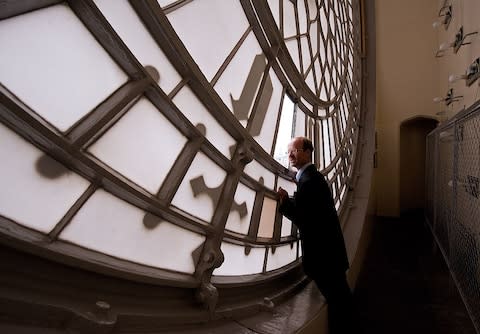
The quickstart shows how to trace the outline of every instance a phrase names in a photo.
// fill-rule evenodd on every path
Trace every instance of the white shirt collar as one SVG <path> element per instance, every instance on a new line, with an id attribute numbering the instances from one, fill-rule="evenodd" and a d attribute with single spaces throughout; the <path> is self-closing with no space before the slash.
<path id="1" fill-rule="evenodd" d="M 308 163 L 306 164 L 298 170 L 296 174 L 296 179 L 298 183 L 300 179 L 300 178 L 303 173 L 305 169 L 311 165 L 312 165 L 312 163 Z"/>

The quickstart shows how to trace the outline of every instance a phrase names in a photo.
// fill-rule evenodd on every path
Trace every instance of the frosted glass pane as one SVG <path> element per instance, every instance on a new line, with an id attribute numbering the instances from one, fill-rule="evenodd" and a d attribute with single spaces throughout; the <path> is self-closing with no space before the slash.
<path id="1" fill-rule="evenodd" d="M 0 44 L 2 48 L 0 55 L 0 76 L 3 84 L 26 104 L 59 129 L 65 131 L 83 116 L 93 109 L 126 81 L 127 77 L 66 5 L 57 5 L 5 20 L 0 21 Z"/>
<path id="2" fill-rule="evenodd" d="M 273 16 L 278 27 L 280 26 L 279 21 L 280 10 L 279 9 L 279 1 L 277 0 L 269 0 L 267 1 L 270 8 L 270 10 Z"/>
<path id="3" fill-rule="evenodd" d="M 95 0 L 95 3 L 128 47 L 143 66 L 150 65 L 154 67 L 159 72 L 160 76 L 159 85 L 167 94 L 181 81 L 181 77 L 169 61 L 163 52 L 153 39 L 130 5 L 127 1 Z"/>
<path id="4" fill-rule="evenodd" d="M 307 0 L 310 17 L 310 20 L 314 20 L 318 11 L 317 9 L 317 5 L 316 0 Z"/>
<path id="5" fill-rule="evenodd" d="M 290 55 L 291 55 L 293 61 L 298 69 L 300 69 L 300 64 L 299 55 L 298 44 L 296 39 L 293 39 L 285 42 Z"/>
<path id="6" fill-rule="evenodd" d="M 305 115 L 302 111 L 298 110 L 297 109 L 296 116 L 295 128 L 295 132 L 294 136 L 305 136 Z"/>
<path id="7" fill-rule="evenodd" d="M 300 34 L 305 34 L 307 31 L 307 19 L 308 21 L 307 14 L 305 4 L 305 2 L 303 1 L 297 1 L 299 22 L 299 26 Z"/>
<path id="8" fill-rule="evenodd" d="M 258 233 L 258 237 L 271 238 L 273 237 L 274 228 L 275 220 L 277 209 L 277 201 L 271 198 L 265 197 L 263 203 Z"/>
<path id="9" fill-rule="evenodd" d="M 177 93 L 173 101 L 183 114 L 195 125 L 202 123 L 206 128 L 206 138 L 222 153 L 229 158 L 231 157 L 230 148 L 237 143 L 234 140 L 215 119 L 195 95 L 190 88 L 186 86 Z"/>
<path id="10" fill-rule="evenodd" d="M 284 179 L 285 178 L 278 177 L 278 183 L 277 187 L 281 187 L 286 190 L 289 194 L 291 196 L 293 196 L 293 194 L 296 190 L 297 188 L 297 184 L 296 186 L 295 182 Z"/>
<path id="11" fill-rule="evenodd" d="M 214 87 L 217 92 L 229 109 L 233 112 L 233 108 L 232 99 L 239 100 L 245 85 L 256 85 L 257 89 L 260 83 L 261 78 L 266 66 L 266 60 L 264 56 L 255 57 L 258 55 L 264 55 L 257 41 L 253 32 L 250 32 L 248 36 L 216 83 Z M 248 76 L 254 74 L 258 75 L 258 80 L 254 82 L 247 81 Z M 248 105 L 248 113 L 250 113 L 254 95 Z"/>
<path id="12" fill-rule="evenodd" d="M 281 233 L 281 237 L 290 236 L 292 231 L 291 230 L 292 226 L 292 222 L 288 219 L 286 217 L 282 217 L 282 224 Z"/>
<path id="13" fill-rule="evenodd" d="M 280 246 L 275 248 L 275 253 L 272 253 L 271 247 L 268 251 L 267 268 L 266 270 L 269 271 L 277 269 L 282 267 L 296 260 L 297 247 L 296 244 L 293 244 L 293 248 L 290 244 Z"/>
<path id="14" fill-rule="evenodd" d="M 89 182 L 49 157 L 0 123 L 0 125 L 0 210 L 0 214 L 13 220 L 25 226 L 45 233 L 49 233 L 86 189 L 89 186 Z M 43 174 L 48 173 L 48 177 Z"/>
<path id="15" fill-rule="evenodd" d="M 225 59 L 247 29 L 249 25 L 241 5 L 239 1 L 211 0 L 203 0 L 201 1 L 193 1 L 172 12 L 167 15 L 170 22 L 178 35 L 208 80 L 210 81 L 218 70 Z"/>
<path id="16" fill-rule="evenodd" d="M 247 211 L 243 218 L 238 210 L 231 210 L 228 217 L 226 225 L 226 229 L 239 233 L 247 235 L 248 234 L 249 226 L 250 221 L 256 194 L 254 191 L 241 183 L 239 183 L 237 187 L 236 193 L 234 199 L 236 204 L 240 205 L 245 202 Z"/>
<path id="17" fill-rule="evenodd" d="M 310 25 L 310 29 L 309 33 L 313 56 L 314 56 L 314 58 L 318 51 L 318 28 L 317 21 L 316 21 Z"/>
<path id="18" fill-rule="evenodd" d="M 276 160 L 285 167 L 288 168 L 289 164 L 288 153 L 288 145 L 292 139 L 294 110 L 295 106 L 292 100 L 285 94 L 283 102 L 281 116 L 276 141 L 274 153 L 274 159 Z"/>
<path id="19" fill-rule="evenodd" d="M 93 145 L 88 150 L 105 163 L 152 193 L 156 194 L 167 173 L 168 173 L 187 140 L 146 98 L 141 98 L 120 120 Z"/>
<path id="20" fill-rule="evenodd" d="M 253 161 L 251 162 L 245 166 L 244 171 L 245 173 L 254 179 L 258 181 L 263 180 L 263 184 L 269 189 L 273 189 L 275 180 L 275 175 L 271 172 L 265 168 L 259 163 L 255 160 L 251 160 Z"/>
<path id="21" fill-rule="evenodd" d="M 305 81 L 310 89 L 311 89 L 314 94 L 316 94 L 316 90 L 315 83 L 313 77 L 313 71 L 311 68 L 310 71 L 309 71 L 306 79 L 305 80 Z"/>
<path id="22" fill-rule="evenodd" d="M 163 221 L 154 229 L 149 229 L 144 226 L 143 219 L 146 212 L 102 190 L 98 190 L 90 198 L 60 235 L 61 240 L 68 241 L 86 248 L 122 259 L 150 266 L 188 273 L 193 273 L 195 269 L 195 264 L 191 253 L 204 242 L 205 237 L 183 229 L 168 222 Z"/>
<path id="23" fill-rule="evenodd" d="M 330 164 L 331 160 L 330 141 L 330 136 L 327 121 L 323 119 L 322 123 L 323 131 L 323 138 L 322 136 L 323 144 L 323 148 L 325 160 L 325 166 L 327 166 Z"/>
<path id="24" fill-rule="evenodd" d="M 223 242 L 221 246 L 221 251 L 223 252 L 225 260 L 221 266 L 213 271 L 213 275 L 244 275 L 261 273 L 263 270 L 263 266 L 265 255 L 265 248 L 251 248 L 249 255 L 245 255 L 245 246 L 236 245 Z"/>
<path id="25" fill-rule="evenodd" d="M 321 6 L 319 11 L 320 17 L 321 30 L 324 34 L 325 38 L 327 36 L 328 28 L 328 21 L 327 16 L 325 12 L 326 9 L 325 6 Z"/>
<path id="26" fill-rule="evenodd" d="M 217 165 L 204 154 L 200 152 L 195 158 L 173 199 L 172 204 L 183 210 L 208 222 L 210 222 L 214 212 L 215 206 L 214 198 L 219 196 L 221 192 L 223 183 L 227 173 Z M 201 182 L 204 181 L 204 186 L 200 193 L 194 194 L 191 183 Z"/>
<path id="27" fill-rule="evenodd" d="M 157 0 L 158 3 L 161 7 L 166 6 L 170 4 L 179 1 L 177 0 Z"/>
<path id="28" fill-rule="evenodd" d="M 261 129 L 260 134 L 254 138 L 264 149 L 267 153 L 271 153 L 272 148 L 276 122 L 278 115 L 282 93 L 283 87 L 281 83 L 273 70 L 271 70 L 270 74 L 273 90 L 266 114 Z"/>
<path id="29" fill-rule="evenodd" d="M 291 1 L 283 1 L 284 11 L 283 13 L 284 17 L 284 37 L 290 37 L 295 36 L 297 35 L 296 24 L 294 8 L 294 6 Z"/>
<path id="30" fill-rule="evenodd" d="M 300 39 L 301 45 L 302 56 L 303 66 L 304 71 L 306 71 L 309 66 L 312 62 L 312 57 L 311 57 L 307 36 L 306 38 L 305 36 Z"/>

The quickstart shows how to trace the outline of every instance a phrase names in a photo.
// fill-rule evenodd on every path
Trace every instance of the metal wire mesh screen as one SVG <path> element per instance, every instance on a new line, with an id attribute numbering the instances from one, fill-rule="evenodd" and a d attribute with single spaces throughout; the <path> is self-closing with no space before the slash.
<path id="1" fill-rule="evenodd" d="M 427 138 L 427 164 L 426 177 L 427 183 L 426 216 L 429 222 L 454 278 L 478 332 L 480 332 L 480 167 L 480 109 L 456 121 L 431 133 Z"/>

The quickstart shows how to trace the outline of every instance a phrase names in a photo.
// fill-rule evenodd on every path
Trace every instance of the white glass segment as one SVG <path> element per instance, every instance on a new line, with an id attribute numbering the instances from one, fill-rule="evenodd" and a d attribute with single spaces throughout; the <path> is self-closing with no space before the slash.
<path id="1" fill-rule="evenodd" d="M 32 229 L 45 233 L 49 233 L 88 187 L 89 182 L 54 160 L 45 156 L 45 154 L 0 123 L 0 181 L 0 214 L 15 221 L 20 224 Z M 38 170 L 39 159 L 45 160 L 55 172 L 56 177 L 45 177 Z"/>
<path id="2" fill-rule="evenodd" d="M 159 85 L 167 94 L 181 81 L 181 77 L 169 61 L 163 52 L 151 36 L 129 3 L 125 1 L 95 0 L 97 6 L 128 47 L 143 66 L 151 65 L 159 72 L 160 76 Z"/>
<path id="3" fill-rule="evenodd" d="M 279 20 L 280 12 L 279 5 L 279 1 L 277 0 L 269 0 L 267 1 L 270 8 L 271 13 L 274 18 L 278 28 L 279 26 L 280 28 Z"/>
<path id="4" fill-rule="evenodd" d="M 176 32 L 206 77 L 209 82 L 211 80 L 222 64 L 249 26 L 249 24 L 239 1 L 211 0 L 204 0 L 200 1 L 193 1 L 166 15 Z"/>
<path id="5" fill-rule="evenodd" d="M 265 118 L 261 128 L 260 134 L 254 138 L 263 148 L 268 154 L 271 154 L 275 129 L 275 126 L 271 126 L 277 123 L 276 122 L 280 106 L 281 96 L 283 90 L 283 86 L 273 70 L 271 70 L 270 74 L 273 90 L 271 98 L 269 102 L 268 108 L 266 112 Z"/>
<path id="6" fill-rule="evenodd" d="M 294 5 L 291 1 L 283 1 L 283 9 L 284 37 L 286 38 L 294 36 L 297 36 L 296 23 Z"/>
<path id="7" fill-rule="evenodd" d="M 267 264 L 266 270 L 269 271 L 277 269 L 289 264 L 296 260 L 297 248 L 295 243 L 292 245 L 289 244 L 276 247 L 274 254 L 271 248 L 268 249 L 268 253 Z"/>
<path id="8" fill-rule="evenodd" d="M 310 89 L 311 89 L 314 94 L 316 94 L 316 88 L 314 79 L 313 75 L 313 71 L 311 68 L 305 80 L 305 81 Z"/>
<path id="9" fill-rule="evenodd" d="M 241 246 L 223 242 L 221 246 L 221 250 L 223 253 L 225 259 L 221 266 L 213 271 L 213 275 L 226 275 L 224 276 L 240 275 L 257 274 L 263 272 L 263 266 L 265 255 L 265 248 L 251 248 L 250 253 L 245 256 L 245 246 Z"/>
<path id="10" fill-rule="evenodd" d="M 331 134 L 329 132 L 327 120 L 322 120 L 323 135 L 322 140 L 323 138 L 323 149 L 325 160 L 325 167 L 329 165 L 331 161 L 332 158 L 330 150 L 330 138 Z"/>
<path id="11" fill-rule="evenodd" d="M 296 137 L 301 136 L 305 136 L 305 115 L 303 111 L 299 110 L 297 110 L 296 115 L 295 125 L 294 136 Z"/>
<path id="12" fill-rule="evenodd" d="M 304 34 L 307 33 L 308 22 L 307 13 L 304 1 L 297 1 L 298 12 L 298 16 L 299 30 L 300 34 Z"/>
<path id="13" fill-rule="evenodd" d="M 274 152 L 274 159 L 276 160 L 285 167 L 288 168 L 289 164 L 288 153 L 288 145 L 292 139 L 293 131 L 293 122 L 295 105 L 288 95 L 284 94 L 282 109 L 279 125 Z"/>
<path id="14" fill-rule="evenodd" d="M 302 56 L 303 68 L 304 74 L 312 62 L 312 58 L 310 52 L 307 36 L 304 36 L 300 38 L 301 48 Z"/>
<path id="15" fill-rule="evenodd" d="M 315 70 L 315 74 L 317 78 L 318 90 L 318 91 L 322 92 L 320 90 L 322 79 L 323 73 L 320 66 L 320 61 L 318 57 L 314 63 Z M 316 93 L 318 94 L 315 94 L 323 100 L 325 100 L 325 97 L 322 97 L 317 91 Z M 322 49 L 324 48 L 319 48 Z"/>
<path id="16" fill-rule="evenodd" d="M 251 160 L 253 161 L 251 162 L 245 166 L 244 171 L 245 173 L 254 179 L 258 181 L 263 180 L 263 184 L 268 188 L 273 190 L 275 179 L 275 175 L 255 160 Z"/>
<path id="17" fill-rule="evenodd" d="M 97 190 L 74 217 L 60 235 L 60 239 L 67 241 L 86 248 L 119 258 L 145 265 L 186 273 L 193 273 L 195 269 L 195 264 L 191 253 L 205 241 L 205 237 L 183 229 L 163 220 L 155 229 L 147 229 L 142 222 L 146 212 L 102 190 Z"/>
<path id="18" fill-rule="evenodd" d="M 278 180 L 277 189 L 280 187 L 284 189 L 288 192 L 290 196 L 294 196 L 293 195 L 297 188 L 297 186 L 295 183 L 295 182 L 287 180 L 281 177 L 278 177 Z"/>
<path id="19" fill-rule="evenodd" d="M 260 73 L 253 72 L 254 61 L 262 58 L 256 58 L 257 55 L 264 55 L 257 41 L 253 32 L 250 32 L 248 36 L 243 43 L 216 83 L 214 87 L 216 91 L 222 99 L 226 106 L 233 112 L 235 111 L 233 106 L 232 99 L 236 100 L 240 99 L 244 90 L 247 85 L 256 85 L 256 90 L 258 90 L 265 68 L 267 62 L 265 56 L 263 56 L 263 65 L 262 72 Z M 259 77 L 256 82 L 251 82 L 247 80 L 250 76 L 253 78 Z M 249 114 L 254 101 L 254 95 L 250 102 L 248 113 Z M 244 127 L 246 122 L 243 122 Z"/>
<path id="20" fill-rule="evenodd" d="M 130 110 L 95 143 L 88 149 L 91 153 L 108 165 L 147 190 L 152 194 L 156 194 L 165 177 L 171 168 L 187 140 L 155 107 L 147 98 L 141 98 Z"/>
<path id="21" fill-rule="evenodd" d="M 324 36 L 326 37 L 327 36 L 328 28 L 328 21 L 327 16 L 325 12 L 325 6 L 321 6 L 319 12 L 320 16 L 320 20 L 321 30 L 322 31 Z"/>
<path id="22" fill-rule="evenodd" d="M 0 77 L 3 85 L 41 116 L 61 131 L 65 131 L 122 85 L 128 78 L 69 8 L 65 5 L 56 5 L 4 20 L 0 21 Z"/>
<path id="23" fill-rule="evenodd" d="M 282 217 L 282 221 L 281 236 L 282 237 L 290 236 L 292 231 L 291 232 L 292 226 L 292 222 L 288 219 L 286 217 Z"/>
<path id="24" fill-rule="evenodd" d="M 230 148 L 236 144 L 235 140 L 227 132 L 215 119 L 195 95 L 191 89 L 187 86 L 185 86 L 174 97 L 173 101 L 179 109 L 189 120 L 194 125 L 201 123 L 206 127 L 206 134 L 205 136 L 210 142 L 214 146 L 223 154 L 227 157 L 231 158 Z"/>
<path id="25" fill-rule="evenodd" d="M 300 64 L 299 53 L 298 44 L 296 39 L 290 39 L 292 40 L 285 41 L 287 48 L 292 59 L 298 70 L 300 69 Z"/>
<path id="26" fill-rule="evenodd" d="M 317 20 L 310 25 L 310 30 L 309 32 L 311 45 L 313 56 L 314 57 L 315 57 L 318 51 L 318 38 L 319 38 L 317 34 L 318 34 L 318 25 Z"/>
<path id="27" fill-rule="evenodd" d="M 220 193 L 226 174 L 227 173 L 211 160 L 203 153 L 199 152 L 196 156 L 174 197 L 171 204 L 191 214 L 208 222 L 211 220 L 215 208 L 212 199 L 207 192 L 202 192 L 195 197 L 191 183 L 191 181 L 199 177 L 203 177 L 206 188 L 217 189 Z"/>
<path id="28" fill-rule="evenodd" d="M 157 0 L 157 3 L 162 7 L 166 6 L 170 4 L 179 1 L 177 0 Z"/>
<path id="29" fill-rule="evenodd" d="M 241 183 L 238 183 L 234 199 L 235 202 L 240 205 L 245 202 L 247 209 L 247 214 L 243 217 L 241 217 L 238 211 L 231 210 L 229 214 L 225 228 L 232 231 L 246 235 L 248 234 L 250 223 L 249 225 L 252 212 L 256 194 L 253 190 L 246 186 Z"/>
<path id="30" fill-rule="evenodd" d="M 325 86 L 325 91 L 322 93 L 325 99 L 326 100 L 330 100 L 331 96 L 332 98 L 332 93 L 331 86 L 332 88 L 331 75 L 331 70 L 328 65 L 327 67 L 323 74 L 324 78 Z"/>
<path id="31" fill-rule="evenodd" d="M 332 161 L 336 154 L 337 154 L 336 147 L 336 140 L 335 129 L 333 123 L 333 118 L 331 117 L 328 118 L 329 133 L 330 137 L 330 141 L 332 156 Z"/>
<path id="32" fill-rule="evenodd" d="M 275 220 L 277 209 L 277 201 L 271 198 L 265 197 L 263 203 L 258 232 L 258 237 L 268 238 L 272 238 L 273 236 Z"/>
<path id="33" fill-rule="evenodd" d="M 307 0 L 308 7 L 309 11 L 309 19 L 311 20 L 315 20 L 318 11 L 317 6 L 317 1 L 315 0 Z"/>

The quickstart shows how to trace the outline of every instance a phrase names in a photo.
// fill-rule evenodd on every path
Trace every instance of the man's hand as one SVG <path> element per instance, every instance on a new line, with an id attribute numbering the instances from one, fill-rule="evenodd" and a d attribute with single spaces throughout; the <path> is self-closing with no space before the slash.
<path id="1" fill-rule="evenodd" d="M 280 188 L 277 191 L 277 198 L 281 205 L 282 204 L 283 204 L 285 200 L 289 199 L 288 198 L 288 194 L 286 190 L 285 191 L 282 187 L 278 187 Z"/>

